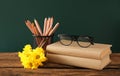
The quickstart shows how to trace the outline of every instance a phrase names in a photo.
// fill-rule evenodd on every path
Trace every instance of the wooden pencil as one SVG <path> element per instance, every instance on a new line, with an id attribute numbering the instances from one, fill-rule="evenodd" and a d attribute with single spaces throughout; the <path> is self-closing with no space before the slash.
<path id="1" fill-rule="evenodd" d="M 43 36 L 45 36 L 46 31 L 47 19 L 46 17 L 44 20 L 44 25 L 43 29 L 44 27 L 43 32 Z"/>
<path id="2" fill-rule="evenodd" d="M 36 26 L 38 31 L 39 31 L 39 33 L 42 37 L 42 31 L 40 26 L 37 20 L 35 19 L 34 18 L 34 22 Z"/>
<path id="3" fill-rule="evenodd" d="M 56 24 L 53 28 L 49 33 L 48 36 L 51 36 L 56 30 L 59 26 L 59 23 L 56 23 Z"/>

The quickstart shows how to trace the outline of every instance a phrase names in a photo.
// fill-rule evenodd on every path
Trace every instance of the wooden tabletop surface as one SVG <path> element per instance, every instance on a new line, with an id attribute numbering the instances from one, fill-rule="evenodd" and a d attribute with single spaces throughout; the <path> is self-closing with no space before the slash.
<path id="1" fill-rule="evenodd" d="M 34 70 L 28 69 L 24 69 L 20 62 L 19 58 L 17 54 L 18 53 L 13 53 L 14 52 L 10 53 L 0 53 L 0 76 L 120 76 L 120 53 L 113 53 L 111 56 L 111 60 L 113 61 L 102 70 L 100 71 L 101 70 L 96 70 L 84 68 L 76 67 L 65 65 L 58 64 L 54 63 L 46 62 L 44 66 L 39 68 L 39 69 Z"/>

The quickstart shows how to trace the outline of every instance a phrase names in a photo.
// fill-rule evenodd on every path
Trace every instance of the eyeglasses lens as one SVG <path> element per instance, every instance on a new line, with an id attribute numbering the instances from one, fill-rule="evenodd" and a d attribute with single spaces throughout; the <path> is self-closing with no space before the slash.
<path id="1" fill-rule="evenodd" d="M 63 45 L 67 45 L 66 46 L 71 44 L 72 42 L 72 38 L 68 36 L 60 36 L 60 41 Z"/>
<path id="2" fill-rule="evenodd" d="M 89 43 L 89 38 L 87 37 L 78 37 L 78 44 L 83 47 L 87 47 L 91 45 L 90 41 Z"/>

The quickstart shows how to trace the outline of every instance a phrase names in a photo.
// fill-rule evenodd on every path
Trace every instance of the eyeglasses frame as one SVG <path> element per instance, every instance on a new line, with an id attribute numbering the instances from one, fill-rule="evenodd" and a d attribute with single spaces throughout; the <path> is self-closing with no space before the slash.
<path id="1" fill-rule="evenodd" d="M 76 41 L 79 46 L 83 48 L 86 48 L 92 45 L 94 45 L 94 38 L 90 36 L 86 35 L 80 35 L 82 36 L 76 35 L 72 35 L 62 34 L 58 34 L 58 36 L 60 40 L 59 40 L 61 44 L 66 46 L 67 46 L 71 45 L 73 41 Z M 84 38 L 82 37 L 87 37 L 88 38 L 88 42 L 90 42 L 90 44 L 86 46 L 83 46 L 79 44 L 78 38 L 81 38 L 79 37 Z M 70 44 L 66 44 L 66 45 L 65 44 L 61 42 L 60 36 L 64 36 L 62 37 L 66 36 L 71 38 L 71 43 Z"/>

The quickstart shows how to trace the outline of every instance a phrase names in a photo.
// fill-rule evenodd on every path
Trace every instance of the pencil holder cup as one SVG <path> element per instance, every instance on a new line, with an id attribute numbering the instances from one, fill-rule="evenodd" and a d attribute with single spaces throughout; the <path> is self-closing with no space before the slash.
<path id="1" fill-rule="evenodd" d="M 33 35 L 34 40 L 33 43 L 34 41 L 33 45 L 34 49 L 36 47 L 42 47 L 45 51 L 46 49 L 46 47 L 47 45 L 52 43 L 53 39 L 53 35 L 49 36 L 37 36 Z"/>

